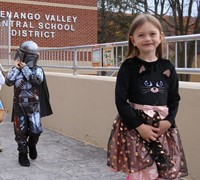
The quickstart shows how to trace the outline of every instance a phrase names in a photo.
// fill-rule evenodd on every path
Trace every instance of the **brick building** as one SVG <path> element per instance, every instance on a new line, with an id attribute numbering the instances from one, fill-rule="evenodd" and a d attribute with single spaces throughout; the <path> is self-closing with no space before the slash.
<path id="1" fill-rule="evenodd" d="M 0 0 L 0 19 L 10 14 L 11 20 L 11 43 L 12 47 L 15 47 L 27 40 L 32 40 L 36 42 L 41 47 L 61 47 L 81 45 L 93 44 L 97 43 L 97 0 L 85 0 L 87 1 L 79 0 L 8 0 Z"/>

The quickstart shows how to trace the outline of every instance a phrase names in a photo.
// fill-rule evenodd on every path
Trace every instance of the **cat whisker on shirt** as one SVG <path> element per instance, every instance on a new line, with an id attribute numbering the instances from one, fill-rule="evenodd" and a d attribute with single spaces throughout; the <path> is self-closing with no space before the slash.
<path id="1" fill-rule="evenodd" d="M 151 90 L 149 89 L 145 89 L 147 90 L 143 90 L 144 95 L 145 94 L 151 92 Z"/>

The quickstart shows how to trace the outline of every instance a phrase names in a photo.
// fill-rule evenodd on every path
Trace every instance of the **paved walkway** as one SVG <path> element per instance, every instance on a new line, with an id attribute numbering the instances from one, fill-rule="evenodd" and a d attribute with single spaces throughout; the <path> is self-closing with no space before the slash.
<path id="1" fill-rule="evenodd" d="M 38 151 L 38 158 L 35 160 L 30 160 L 31 166 L 27 167 L 23 167 L 18 164 L 18 156 L 17 145 L 14 139 L 13 126 L 13 122 L 11 124 L 9 114 L 6 119 L 0 126 L 0 142 L 4 148 L 3 152 L 0 152 L 0 180 L 125 180 L 124 174 L 111 172 L 106 165 L 106 151 L 92 146 L 76 140 L 72 138 L 62 135 L 48 129 L 44 129 L 37 147 Z M 187 178 L 182 178 L 185 180 L 191 180 L 193 179 Z"/>
<path id="2" fill-rule="evenodd" d="M 31 160 L 31 166 L 27 167 L 23 167 L 18 164 L 18 156 L 17 145 L 14 139 L 13 125 L 10 121 L 9 115 L 7 118 L 0 126 L 0 142 L 4 148 L 3 152 L 0 153 L 0 180 L 124 180 L 125 178 L 123 174 L 118 173 L 114 173 L 108 170 L 106 163 L 106 152 L 103 150 L 84 143 L 63 135 L 57 133 L 47 129 L 44 129 L 37 147 L 38 151 L 38 158 L 35 160 Z"/>

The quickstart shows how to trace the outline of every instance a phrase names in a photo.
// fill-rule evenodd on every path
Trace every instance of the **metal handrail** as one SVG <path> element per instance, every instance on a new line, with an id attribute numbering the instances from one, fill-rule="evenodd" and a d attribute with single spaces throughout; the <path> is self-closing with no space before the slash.
<path id="1" fill-rule="evenodd" d="M 79 70 L 102 71 L 109 72 L 110 76 L 113 72 L 118 71 L 121 62 L 126 58 L 125 53 L 127 50 L 128 45 L 128 41 L 122 41 L 120 42 L 116 42 L 97 44 L 86 45 L 76 46 L 63 47 L 47 48 L 39 48 L 40 55 L 40 59 L 39 64 L 43 67 L 54 68 L 69 69 L 73 70 L 73 74 L 77 74 Z M 170 60 L 171 53 L 174 57 L 174 62 L 176 69 L 178 73 L 187 74 L 200 74 L 200 67 L 198 67 L 198 63 L 200 59 L 198 61 L 198 53 L 199 49 L 198 44 L 200 44 L 200 34 L 190 34 L 192 35 L 187 35 L 173 36 L 165 37 L 166 47 L 166 58 Z M 103 52 L 105 48 L 111 46 L 114 48 L 114 62 L 111 66 L 105 67 L 103 63 Z M 188 42 L 194 42 L 195 44 L 194 66 L 191 68 L 187 68 L 187 58 L 189 55 L 187 54 Z M 91 57 L 93 48 L 97 47 L 99 48 L 100 56 L 101 61 L 98 67 L 93 66 Z M 185 53 L 183 61 L 184 63 L 184 67 L 178 67 L 178 61 L 180 61 L 177 48 L 179 43 L 184 43 Z M 174 49 L 170 50 L 170 45 L 173 45 Z M 14 52 L 13 50 L 12 56 L 14 56 Z M 12 64 L 8 63 L 8 67 Z"/>
<path id="2" fill-rule="evenodd" d="M 97 44 L 88 45 L 76 46 L 67 47 L 53 48 L 42 48 L 40 49 L 40 53 L 57 51 L 58 53 L 59 51 L 66 52 L 74 52 L 75 54 L 74 59 L 67 60 L 69 61 L 67 62 L 73 61 L 72 65 L 60 66 L 58 65 L 53 67 L 60 68 L 74 69 L 74 74 L 77 74 L 78 69 L 79 70 L 84 70 L 105 71 L 118 71 L 119 67 L 119 62 L 122 61 L 125 59 L 123 48 L 127 48 L 128 44 L 128 41 L 122 41 L 120 42 L 116 42 Z M 187 35 L 173 36 L 165 37 L 166 47 L 166 58 L 170 59 L 169 58 L 169 47 L 170 43 L 175 43 L 174 48 L 175 46 L 175 57 L 174 62 L 176 69 L 178 73 L 189 74 L 198 74 L 200 73 L 200 69 L 198 66 L 197 45 L 199 44 L 196 42 L 200 42 L 200 34 L 190 34 L 192 35 Z M 114 66 L 106 67 L 104 67 L 102 63 L 100 67 L 92 67 L 92 65 L 84 65 L 84 62 L 81 66 L 79 63 L 81 59 L 77 59 L 77 52 L 82 51 L 88 50 L 91 54 L 92 48 L 97 47 L 99 47 L 102 53 L 104 48 L 109 46 L 113 46 L 115 49 L 115 61 L 119 61 L 114 63 Z M 188 57 L 187 50 L 187 44 L 190 40 L 195 42 L 195 52 L 194 63 L 195 67 L 189 68 L 187 68 L 187 55 Z M 177 49 L 178 43 L 186 43 L 184 44 L 185 50 L 185 61 L 184 59 L 185 68 L 180 68 L 177 66 L 178 62 L 178 54 Z M 117 48 L 121 48 L 121 56 L 119 60 L 119 54 L 120 54 L 117 49 Z M 47 64 L 46 67 L 50 67 Z"/>

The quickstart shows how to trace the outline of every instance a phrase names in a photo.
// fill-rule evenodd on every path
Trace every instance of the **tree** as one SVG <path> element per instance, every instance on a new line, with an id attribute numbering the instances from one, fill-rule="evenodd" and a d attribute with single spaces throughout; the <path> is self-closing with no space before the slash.
<path id="1" fill-rule="evenodd" d="M 130 23 L 131 23 L 133 18 L 136 13 L 135 8 L 133 8 L 136 1 L 134 0 L 99 0 L 98 3 L 98 18 L 99 16 L 98 41 L 99 43 L 114 42 L 127 40 Z"/>
<path id="2" fill-rule="evenodd" d="M 155 14 L 156 17 L 160 19 L 163 24 L 163 25 L 167 31 L 167 35 L 180 35 L 195 34 L 200 33 L 200 1 L 198 0 L 167 0 L 165 1 L 153 0 L 161 7 L 153 10 L 155 11 L 150 11 Z M 188 69 L 189 68 L 191 68 L 194 60 L 195 43 L 193 42 L 188 42 L 187 47 L 185 47 L 185 44 L 181 42 L 180 44 L 179 42 L 177 47 L 179 56 L 178 67 L 185 67 L 185 50 L 189 56 L 188 56 L 186 60 Z M 183 80 L 188 81 L 190 77 L 189 75 L 180 75 L 180 79 Z"/>
<path id="3" fill-rule="evenodd" d="M 144 12 L 154 15 L 159 19 L 162 24 L 164 28 L 164 33 L 166 36 L 175 35 L 180 35 L 195 34 L 200 33 L 200 0 L 98 0 L 99 4 L 99 42 L 107 42 L 122 41 L 127 40 L 127 35 L 130 24 L 135 15 L 139 13 Z M 187 48 L 187 52 L 190 56 L 187 57 L 187 67 L 191 67 L 194 60 L 194 42 L 188 42 Z M 178 50 L 180 60 L 179 61 L 178 67 L 185 67 L 185 60 L 184 53 L 186 50 L 184 43 L 178 43 Z M 189 76 L 182 75 L 180 80 L 189 80 Z"/>

